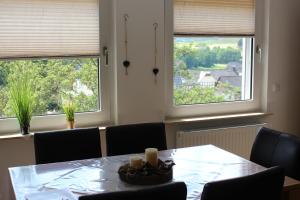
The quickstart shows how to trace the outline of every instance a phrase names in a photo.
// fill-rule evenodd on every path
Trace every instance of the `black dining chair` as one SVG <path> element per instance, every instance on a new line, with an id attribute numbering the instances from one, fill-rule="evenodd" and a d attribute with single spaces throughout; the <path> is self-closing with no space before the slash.
<path id="1" fill-rule="evenodd" d="M 279 166 L 284 167 L 286 175 L 298 180 L 300 180 L 300 138 L 292 135 L 271 129 L 263 127 L 259 132 L 255 140 L 251 151 L 250 160 L 256 163 L 266 167 Z"/>
<path id="2" fill-rule="evenodd" d="M 88 128 L 86 129 L 75 129 L 58 131 L 38 133 L 34 133 L 34 144 L 35 152 L 36 164 L 44 164 L 48 163 L 68 161 L 86 159 L 101 157 L 102 156 L 101 152 L 100 135 L 98 128 Z"/>
<path id="3" fill-rule="evenodd" d="M 254 174 L 242 177 L 224 180 L 206 183 L 202 193 L 201 200 L 280 200 L 282 196 L 283 187 L 284 179 L 284 169 L 280 167 L 276 166 L 268 169 L 264 171 Z"/>
<path id="4" fill-rule="evenodd" d="M 110 156 L 137 153 L 141 153 L 145 151 L 145 149 L 151 147 L 156 148 L 159 150 L 166 150 L 167 148 L 166 140 L 165 127 L 164 123 L 144 123 L 140 124 L 135 124 L 115 126 L 107 127 L 106 129 L 106 133 L 107 155 Z"/>
<path id="5" fill-rule="evenodd" d="M 91 195 L 83 196 L 79 197 L 79 200 L 161 200 L 159 199 L 166 200 L 168 199 L 173 200 L 186 200 L 187 193 L 187 189 L 185 183 L 183 182 L 174 182 L 172 183 L 164 184 L 162 185 L 152 186 L 148 188 L 142 188 L 137 190 L 125 191 L 102 193 Z"/>

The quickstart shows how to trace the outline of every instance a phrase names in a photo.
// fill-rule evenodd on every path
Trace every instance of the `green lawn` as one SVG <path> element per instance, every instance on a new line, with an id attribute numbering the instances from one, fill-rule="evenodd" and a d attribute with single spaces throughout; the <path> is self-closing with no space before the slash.
<path id="1" fill-rule="evenodd" d="M 211 49 L 215 48 L 213 47 L 225 48 L 229 48 L 230 47 L 234 49 L 238 49 L 238 47 L 236 43 L 229 43 L 225 44 L 215 43 L 217 44 L 212 44 L 206 45 Z"/>
<path id="2" fill-rule="evenodd" d="M 215 65 L 209 68 L 203 67 L 199 67 L 192 69 L 195 71 L 207 71 L 218 70 L 222 70 L 226 69 L 227 65 L 228 64 L 215 64 Z"/>

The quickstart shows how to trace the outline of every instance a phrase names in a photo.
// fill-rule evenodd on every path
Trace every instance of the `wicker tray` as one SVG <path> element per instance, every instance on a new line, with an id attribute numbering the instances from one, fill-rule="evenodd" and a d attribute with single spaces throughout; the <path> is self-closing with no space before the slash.
<path id="1" fill-rule="evenodd" d="M 140 169 L 136 169 L 129 166 L 131 165 L 127 164 L 126 164 L 120 167 L 118 171 L 119 176 L 121 180 L 130 184 L 139 185 L 148 185 L 159 184 L 167 182 L 173 179 L 173 172 L 172 168 L 175 164 L 172 160 L 168 160 L 164 161 L 158 160 L 158 167 L 156 168 L 152 167 L 149 163 L 144 163 L 142 168 Z"/>

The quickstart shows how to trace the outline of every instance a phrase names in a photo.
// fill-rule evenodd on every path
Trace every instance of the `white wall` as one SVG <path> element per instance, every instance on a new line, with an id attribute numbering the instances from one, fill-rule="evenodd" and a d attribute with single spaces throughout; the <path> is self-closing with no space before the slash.
<path id="1" fill-rule="evenodd" d="M 10 192 L 9 191 L 9 182 L 8 167 L 9 167 L 32 164 L 35 162 L 34 157 L 34 153 L 33 142 L 32 138 L 28 137 L 20 139 L 8 139 L 0 140 L 0 199 L 9 199 Z"/>
<path id="2" fill-rule="evenodd" d="M 109 46 L 114 52 L 112 71 L 112 77 L 116 78 L 117 82 L 111 82 L 111 88 L 113 97 L 111 105 L 113 109 L 112 116 L 116 123 L 120 124 L 151 121 L 161 121 L 164 119 L 165 105 L 165 72 L 167 66 L 163 66 L 164 32 L 164 2 L 161 0 L 112 0 L 111 3 L 112 8 L 111 15 L 111 29 L 114 30 L 113 41 Z M 270 0 L 270 22 L 267 26 L 269 41 L 269 56 L 267 60 L 269 64 L 268 79 L 265 80 L 267 84 L 266 90 L 267 102 L 266 106 L 269 112 L 275 113 L 267 120 L 272 127 L 277 129 L 300 134 L 300 128 L 298 121 L 300 114 L 299 104 L 300 96 L 297 92 L 300 92 L 299 75 L 299 60 L 300 56 L 299 45 L 299 14 L 298 10 L 299 6 L 299 0 Z M 11 140 L 0 140 L 0 193 L 3 197 L 1 199 L 8 199 L 7 172 L 7 168 L 13 166 L 25 165 L 34 163 L 34 155 L 32 139 L 13 139 Z M 248 118 L 246 119 L 217 121 L 200 123 L 176 124 L 168 124 L 166 127 L 167 131 L 168 147 L 175 148 L 175 132 L 178 130 L 227 125 L 231 125 L 247 123 L 254 123 L 262 119 Z M 128 54 L 131 65 L 128 71 L 129 75 L 125 75 L 122 63 L 124 59 L 124 39 L 123 16 L 125 13 L 129 14 L 128 27 L 129 50 Z M 154 77 L 152 73 L 154 62 L 153 47 L 154 41 L 153 22 L 159 23 L 158 33 L 159 47 L 158 67 L 161 69 L 157 79 L 157 84 L 154 83 Z M 280 90 L 275 92 L 272 89 L 275 83 L 280 85 Z"/>
<path id="3" fill-rule="evenodd" d="M 164 34 L 164 1 L 160 0 L 118 0 L 114 1 L 115 13 L 114 19 L 115 27 L 115 39 L 117 50 L 115 53 L 115 72 L 117 78 L 116 87 L 117 98 L 115 99 L 116 108 L 115 118 L 118 124 L 122 124 L 138 122 L 157 121 L 162 121 L 164 118 L 164 68 L 163 64 Z M 128 70 L 128 75 L 125 75 L 125 68 L 122 66 L 125 59 L 124 34 L 124 14 L 129 14 L 128 25 L 128 58 L 131 64 Z M 157 82 L 156 84 L 152 70 L 154 67 L 154 23 L 158 23 L 157 36 L 158 51 L 157 66 L 160 71 L 157 77 Z"/>
<path id="4" fill-rule="evenodd" d="M 300 11 L 299 13 L 300 4 L 300 0 L 271 0 L 270 9 L 269 41 L 269 53 L 268 88 L 268 110 L 275 114 L 270 117 L 269 121 L 273 128 L 295 134 L 300 134 L 300 128 L 299 124 L 300 114 L 300 86 L 299 82 L 300 66 L 300 55 L 299 46 L 300 42 L 299 38 L 300 34 L 300 30 L 299 26 L 300 22 Z"/>

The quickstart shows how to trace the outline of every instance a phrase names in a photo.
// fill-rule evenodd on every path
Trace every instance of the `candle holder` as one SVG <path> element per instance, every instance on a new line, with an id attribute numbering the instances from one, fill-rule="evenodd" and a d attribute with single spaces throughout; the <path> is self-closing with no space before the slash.
<path id="1" fill-rule="evenodd" d="M 139 185 L 148 185 L 159 184 L 167 182 L 173 179 L 173 171 L 172 167 L 176 164 L 171 160 L 169 160 L 163 161 L 159 159 L 158 158 L 158 162 L 157 167 L 155 167 L 149 163 L 143 161 L 143 166 L 139 169 L 132 167 L 131 167 L 129 163 L 124 165 L 119 168 L 118 173 L 121 180 L 130 184 Z"/>

